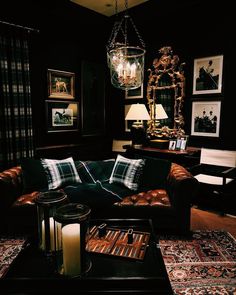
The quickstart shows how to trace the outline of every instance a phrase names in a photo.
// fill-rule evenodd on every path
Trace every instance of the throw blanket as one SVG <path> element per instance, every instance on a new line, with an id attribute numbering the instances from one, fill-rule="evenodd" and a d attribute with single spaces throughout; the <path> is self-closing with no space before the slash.
<path id="1" fill-rule="evenodd" d="M 178 236 L 161 236 L 159 242 L 162 255 L 174 294 L 183 295 L 205 295 L 209 294 L 220 295 L 236 295 L 236 241 L 232 235 L 224 231 L 194 231 L 192 237 L 188 239 Z"/>

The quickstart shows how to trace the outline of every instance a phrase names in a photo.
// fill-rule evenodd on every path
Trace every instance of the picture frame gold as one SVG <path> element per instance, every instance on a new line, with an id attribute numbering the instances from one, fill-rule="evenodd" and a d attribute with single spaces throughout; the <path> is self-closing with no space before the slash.
<path id="1" fill-rule="evenodd" d="M 51 98 L 64 99 L 74 99 L 75 97 L 75 73 L 56 70 L 50 69 L 48 69 L 48 96 L 51 100 Z"/>

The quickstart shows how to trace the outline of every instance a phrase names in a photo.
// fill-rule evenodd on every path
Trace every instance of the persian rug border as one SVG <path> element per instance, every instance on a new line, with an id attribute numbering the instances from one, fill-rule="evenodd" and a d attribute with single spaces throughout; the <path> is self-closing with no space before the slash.
<path id="1" fill-rule="evenodd" d="M 192 237 L 168 235 L 161 235 L 159 239 L 159 245 L 167 272 L 174 294 L 183 295 L 223 294 L 227 295 L 236 294 L 236 240 L 229 232 L 222 230 L 216 230 L 212 231 L 208 230 L 196 230 L 192 232 Z"/>
<path id="2" fill-rule="evenodd" d="M 26 247 L 28 238 L 24 237 L 0 237 L 0 279 L 5 276 L 11 265 L 16 258 L 22 250 Z"/>

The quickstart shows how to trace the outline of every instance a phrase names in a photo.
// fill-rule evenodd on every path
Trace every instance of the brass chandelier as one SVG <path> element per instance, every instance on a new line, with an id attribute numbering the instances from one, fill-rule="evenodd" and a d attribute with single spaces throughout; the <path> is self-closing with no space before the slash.
<path id="1" fill-rule="evenodd" d="M 107 59 L 110 70 L 111 82 L 114 87 L 124 90 L 129 90 L 138 88 L 142 85 L 144 76 L 144 65 L 145 45 L 130 15 L 128 15 L 128 0 L 125 0 L 125 12 L 119 21 L 118 19 L 117 10 L 117 0 L 116 0 L 115 4 L 116 14 L 116 20 L 113 27 L 112 32 L 107 45 Z M 132 28 L 140 44 L 135 46 L 129 44 L 128 35 L 128 31 L 129 33 Z M 134 35 L 132 33 L 132 38 Z"/>

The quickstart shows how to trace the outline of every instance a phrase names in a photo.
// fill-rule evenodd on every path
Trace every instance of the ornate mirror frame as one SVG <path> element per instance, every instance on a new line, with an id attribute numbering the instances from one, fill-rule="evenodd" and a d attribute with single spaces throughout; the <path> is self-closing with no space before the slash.
<path id="1" fill-rule="evenodd" d="M 179 55 L 174 55 L 171 47 L 168 46 L 160 48 L 158 52 L 159 53 L 158 57 L 154 59 L 151 69 L 148 69 L 149 73 L 147 85 L 147 102 L 151 119 L 148 123 L 147 134 L 149 139 L 153 139 L 163 137 L 168 138 L 181 136 L 185 133 L 183 128 L 185 123 L 182 111 L 185 94 L 185 84 L 184 67 L 185 63 L 180 63 Z M 163 108 L 169 117 L 161 122 L 165 123 L 161 126 L 155 114 L 156 104 L 162 104 Z"/>

